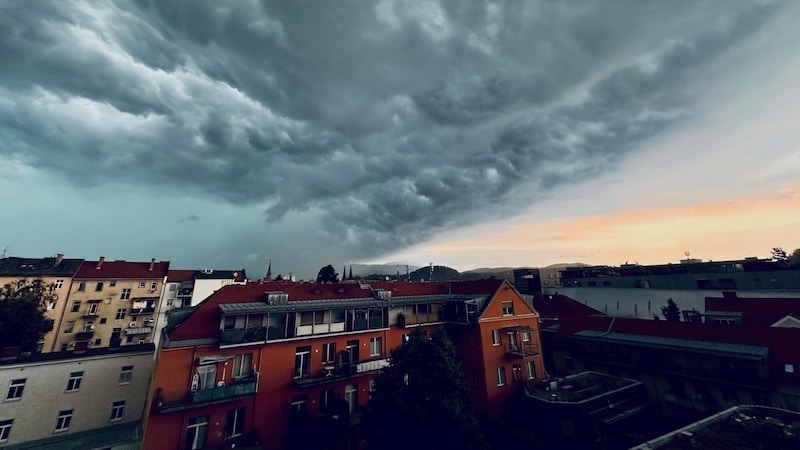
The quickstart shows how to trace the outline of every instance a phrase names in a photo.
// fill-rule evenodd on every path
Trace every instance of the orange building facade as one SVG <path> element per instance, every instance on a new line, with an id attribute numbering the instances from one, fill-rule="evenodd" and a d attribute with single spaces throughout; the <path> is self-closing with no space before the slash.
<path id="1" fill-rule="evenodd" d="M 179 310 L 171 315 L 158 353 L 145 422 L 144 449 L 227 448 L 258 442 L 265 448 L 292 448 L 292 426 L 300 422 L 320 422 L 330 433 L 329 447 L 361 447 L 360 415 L 369 399 L 373 379 L 389 362 L 390 350 L 402 345 L 413 327 L 421 327 L 427 333 L 444 326 L 456 346 L 478 412 L 491 416 L 504 409 L 528 379 L 545 376 L 539 345 L 538 315 L 525 303 L 513 287 L 503 280 L 487 280 L 478 282 L 333 284 L 267 282 L 225 286 L 193 309 Z"/>

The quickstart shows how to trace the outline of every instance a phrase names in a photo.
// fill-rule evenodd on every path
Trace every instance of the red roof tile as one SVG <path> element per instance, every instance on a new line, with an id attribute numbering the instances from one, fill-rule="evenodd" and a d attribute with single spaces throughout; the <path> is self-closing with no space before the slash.
<path id="1" fill-rule="evenodd" d="M 600 311 L 596 310 L 578 301 L 564 295 L 558 294 L 543 294 L 539 292 L 532 294 L 534 308 L 543 319 L 550 318 L 559 318 L 569 316 L 578 316 L 605 315 Z"/>
<path id="2" fill-rule="evenodd" d="M 737 311 L 742 313 L 742 325 L 747 326 L 769 326 L 784 317 L 791 314 L 800 314 L 800 299 L 794 298 L 742 298 L 733 296 L 727 296 L 723 298 L 707 297 L 705 300 L 705 311 Z"/>
<path id="3" fill-rule="evenodd" d="M 153 262 L 151 271 L 151 262 L 130 262 L 118 260 L 114 261 L 105 260 L 101 265 L 99 261 L 84 261 L 74 278 L 77 279 L 155 279 L 164 278 L 168 274 L 169 261 Z"/>
<path id="4" fill-rule="evenodd" d="M 194 281 L 194 275 L 195 271 L 193 270 L 174 269 L 168 271 L 168 275 L 167 282 L 173 282 Z"/>

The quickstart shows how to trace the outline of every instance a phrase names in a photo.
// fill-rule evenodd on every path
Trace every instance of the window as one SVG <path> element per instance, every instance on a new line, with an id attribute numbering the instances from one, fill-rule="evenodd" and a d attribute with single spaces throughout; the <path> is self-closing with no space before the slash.
<path id="1" fill-rule="evenodd" d="M 501 336 L 499 328 L 494 330 L 492 330 L 492 345 L 495 346 L 499 346 L 501 343 Z"/>
<path id="2" fill-rule="evenodd" d="M 76 300 L 77 301 L 74 301 L 71 308 L 71 312 L 75 313 L 80 311 L 80 301 Z"/>
<path id="3" fill-rule="evenodd" d="M 357 406 L 358 399 L 357 397 L 358 389 L 357 384 L 350 384 L 345 386 L 345 399 L 348 404 L 349 412 L 352 413 L 354 412 Z"/>
<path id="4" fill-rule="evenodd" d="M 190 418 L 188 423 L 186 435 L 185 446 L 186 449 L 200 449 L 206 446 L 205 445 L 208 425 L 208 416 L 199 416 Z"/>
<path id="5" fill-rule="evenodd" d="M 374 337 L 370 339 L 370 356 L 377 356 L 381 355 L 382 347 L 382 338 L 380 337 Z"/>
<path id="6" fill-rule="evenodd" d="M 70 410 L 65 410 L 61 411 L 60 410 L 55 429 L 55 432 L 59 432 L 68 431 L 73 412 L 72 408 Z"/>
<path id="7" fill-rule="evenodd" d="M 100 324 L 104 324 L 107 323 L 107 318 L 100 318 Z"/>
<path id="8" fill-rule="evenodd" d="M 526 362 L 527 366 L 527 375 L 528 379 L 535 379 L 536 377 L 536 370 L 534 361 L 528 361 Z"/>
<path id="9" fill-rule="evenodd" d="M 74 328 L 75 322 L 73 321 L 67 321 L 65 326 L 64 333 L 72 333 Z"/>
<path id="10" fill-rule="evenodd" d="M 116 280 L 112 280 L 109 282 L 109 286 L 111 287 L 115 287 L 117 282 Z"/>
<path id="11" fill-rule="evenodd" d="M 301 395 L 298 395 L 293 397 L 290 407 L 292 417 L 296 417 L 304 414 L 306 410 L 307 397 L 306 393 Z"/>
<path id="12" fill-rule="evenodd" d="M 22 396 L 26 381 L 26 377 L 21 379 L 12 379 L 9 389 L 7 393 L 6 400 L 13 400 L 20 399 Z"/>
<path id="13" fill-rule="evenodd" d="M 512 378 L 515 382 L 520 380 L 521 378 L 521 366 L 518 364 L 513 364 L 512 367 Z"/>
<path id="14" fill-rule="evenodd" d="M 126 300 L 130 299 L 131 289 L 129 288 L 125 288 L 121 290 L 120 300 Z"/>
<path id="15" fill-rule="evenodd" d="M 112 404 L 112 408 L 111 412 L 110 421 L 117 421 L 122 419 L 124 415 L 125 405 L 126 402 L 123 400 L 121 401 L 114 401 Z"/>
<path id="16" fill-rule="evenodd" d="M 326 412 L 332 406 L 332 402 L 334 399 L 334 388 L 324 389 L 320 391 L 320 408 L 322 412 Z"/>
<path id="17" fill-rule="evenodd" d="M 60 343 L 59 351 L 66 351 L 68 348 L 68 344 L 66 343 L 62 343 L 61 345 Z"/>
<path id="18" fill-rule="evenodd" d="M 82 378 L 84 371 L 80 371 L 78 372 L 71 372 L 68 381 L 66 391 L 70 392 L 79 390 L 81 384 Z"/>
<path id="19" fill-rule="evenodd" d="M 790 363 L 788 363 L 784 365 L 785 374 L 786 373 L 794 373 L 794 365 Z"/>
<path id="20" fill-rule="evenodd" d="M 249 377 L 252 373 L 252 353 L 247 353 L 245 354 L 238 355 L 234 358 L 233 365 L 233 369 L 232 376 L 235 378 L 242 378 Z"/>
<path id="21" fill-rule="evenodd" d="M 514 315 L 514 311 L 513 302 L 502 302 L 502 306 L 503 316 L 512 316 Z"/>
<path id="22" fill-rule="evenodd" d="M 302 347 L 297 347 L 296 351 L 294 373 L 294 378 L 303 378 L 309 376 L 311 346 L 304 346 Z"/>
<path id="23" fill-rule="evenodd" d="M 116 312 L 115 319 L 116 320 L 124 320 L 126 315 L 126 308 L 118 308 Z"/>
<path id="24" fill-rule="evenodd" d="M 138 287 L 141 288 L 145 288 L 146 283 L 143 281 L 142 281 L 138 283 Z"/>
<path id="25" fill-rule="evenodd" d="M 177 284 L 170 284 L 169 288 L 169 292 L 173 292 L 177 291 Z"/>
<path id="26" fill-rule="evenodd" d="M 97 282 L 95 291 L 102 291 L 104 283 L 102 282 Z"/>
<path id="27" fill-rule="evenodd" d="M 51 311 L 55 309 L 57 304 L 57 298 L 49 298 L 47 302 L 47 310 Z"/>
<path id="28" fill-rule="evenodd" d="M 97 314 L 99 306 L 99 301 L 90 301 L 89 304 L 87 315 L 93 316 Z"/>
<path id="29" fill-rule="evenodd" d="M 133 366 L 129 365 L 127 366 L 122 366 L 119 377 L 119 384 L 130 384 L 132 380 Z"/>
<path id="30" fill-rule="evenodd" d="M 86 285 L 86 283 L 85 282 L 81 282 L 78 285 L 78 289 L 76 290 L 83 292 L 81 291 L 85 291 Z"/>
<path id="31" fill-rule="evenodd" d="M 522 341 L 525 342 L 530 342 L 531 340 L 531 333 L 526 331 L 524 332 L 522 332 Z"/>
<path id="32" fill-rule="evenodd" d="M 198 379 L 198 388 L 201 390 L 211 389 L 214 388 L 216 381 L 216 365 L 212 364 L 198 367 L 197 371 Z"/>
<path id="33" fill-rule="evenodd" d="M 246 407 L 240 407 L 238 408 L 227 410 L 227 416 L 225 428 L 225 437 L 235 437 L 240 435 L 243 433 L 246 411 Z"/>
<path id="34" fill-rule="evenodd" d="M 9 437 L 11 428 L 13 424 L 13 419 L 4 420 L 0 421 L 0 442 L 6 442 Z"/>
<path id="35" fill-rule="evenodd" d="M 58 279 L 54 282 L 53 287 L 53 289 L 60 289 L 63 285 L 64 280 L 62 279 Z"/>
<path id="36" fill-rule="evenodd" d="M 322 363 L 336 363 L 336 342 L 330 343 L 324 343 L 322 347 Z"/>
<path id="37" fill-rule="evenodd" d="M 155 291 L 157 289 L 158 285 L 158 283 L 154 281 L 150 283 L 150 289 L 151 291 Z"/>
<path id="38" fill-rule="evenodd" d="M 359 361 L 359 347 L 360 345 L 359 340 L 349 340 L 346 344 L 347 359 L 348 358 L 347 362 L 356 363 Z"/>
<path id="39" fill-rule="evenodd" d="M 505 386 L 506 382 L 505 366 L 501 366 L 497 368 L 497 386 Z"/>

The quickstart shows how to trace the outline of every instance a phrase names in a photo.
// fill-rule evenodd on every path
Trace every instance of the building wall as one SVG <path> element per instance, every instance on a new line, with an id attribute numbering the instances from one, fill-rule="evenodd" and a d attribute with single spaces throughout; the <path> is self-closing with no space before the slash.
<path id="1" fill-rule="evenodd" d="M 540 345 L 538 317 L 511 286 L 506 283 L 500 289 L 486 308 L 479 321 L 482 368 L 482 390 L 486 393 L 478 395 L 476 406 L 480 412 L 486 415 L 494 415 L 508 407 L 529 376 L 526 361 L 532 361 L 536 372 L 533 378 L 542 379 L 545 373 Z M 531 329 L 531 343 L 538 346 L 538 355 L 523 357 L 509 355 L 507 351 L 509 337 L 504 327 L 526 326 Z M 514 309 L 514 316 L 503 315 L 503 302 L 512 302 Z M 498 368 L 503 368 L 505 375 L 505 385 L 498 385 Z M 520 364 L 521 374 L 518 383 L 514 381 L 514 364 Z M 493 330 L 500 330 L 500 345 L 493 345 Z M 521 334 L 515 333 L 517 345 L 521 344 Z"/>
<path id="2" fill-rule="evenodd" d="M 0 277 L 0 287 L 10 283 L 16 283 L 23 279 L 27 284 L 38 278 L 49 285 L 54 287 L 53 292 L 57 297 L 55 304 L 48 305 L 44 315 L 48 318 L 53 319 L 54 323 L 53 329 L 43 337 L 42 352 L 51 352 L 57 349 L 56 344 L 57 331 L 58 331 L 68 299 L 72 281 L 72 277 L 68 276 L 53 276 L 19 277 L 8 276 L 10 277 Z M 57 284 L 61 286 L 56 288 Z"/>
<path id="3" fill-rule="evenodd" d="M 56 351 L 63 347 L 68 350 L 75 347 L 79 332 L 91 332 L 91 336 L 87 341 L 89 347 L 108 346 L 117 327 L 122 345 L 138 344 L 141 340 L 145 343 L 153 342 L 156 315 L 164 283 L 163 278 L 136 279 L 87 279 L 74 279 L 69 294 L 69 299 L 56 340 Z M 156 298 L 153 312 L 136 316 L 132 315 L 135 298 Z M 95 315 L 90 315 L 90 303 L 98 303 Z M 140 329 L 140 331 L 149 327 L 149 331 L 133 334 L 126 330 Z M 121 297 L 124 289 L 130 290 L 127 300 Z M 102 283 L 102 289 L 97 290 L 98 283 Z M 80 302 L 75 311 L 75 302 Z M 94 326 L 93 331 L 86 327 Z M 135 321 L 137 326 L 130 326 Z"/>
<path id="4" fill-rule="evenodd" d="M 0 367 L 0 394 L 2 398 L 0 405 L 0 420 L 14 419 L 8 441 L 1 444 L 9 445 L 91 430 L 121 423 L 141 421 L 153 366 L 153 346 L 147 346 L 146 350 L 126 353 L 91 356 L 70 354 L 68 358 L 35 362 L 3 363 Z M 59 412 L 72 409 L 73 414 L 67 431 L 55 432 Z M 12 380 L 25 378 L 25 383 L 21 398 L 11 400 L 7 398 Z M 111 420 L 112 402 L 125 400 L 124 415 L 120 420 Z M 67 393 L 68 381 L 72 372 L 84 372 L 78 389 Z M 123 366 L 134 366 L 129 383 L 120 384 L 120 374 Z"/>

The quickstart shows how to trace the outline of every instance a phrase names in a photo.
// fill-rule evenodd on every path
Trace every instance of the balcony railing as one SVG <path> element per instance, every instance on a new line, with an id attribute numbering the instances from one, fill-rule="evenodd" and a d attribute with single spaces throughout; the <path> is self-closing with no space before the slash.
<path id="1" fill-rule="evenodd" d="M 126 335 L 130 336 L 135 335 L 144 335 L 148 334 L 152 331 L 152 327 L 148 326 L 145 326 L 141 327 L 136 327 L 126 328 L 125 331 Z"/>
<path id="2" fill-rule="evenodd" d="M 153 307 L 150 307 L 146 308 L 134 308 L 131 312 L 131 316 L 151 315 L 155 313 L 155 308 Z"/>
<path id="3" fill-rule="evenodd" d="M 505 346 L 506 355 L 513 357 L 526 357 L 539 355 L 539 349 L 538 344 L 528 342 L 524 342 L 521 344 L 516 344 L 506 343 Z"/>
<path id="4" fill-rule="evenodd" d="M 257 393 L 258 387 L 258 372 L 251 377 L 228 384 L 207 389 L 198 390 L 194 392 L 187 393 L 186 391 L 176 392 L 164 391 L 160 389 L 157 390 L 154 406 L 158 412 L 169 412 L 197 407 L 211 403 L 218 403 L 253 395 Z"/>
<path id="5" fill-rule="evenodd" d="M 76 341 L 85 341 L 89 340 L 93 337 L 94 333 L 94 331 L 80 331 L 82 332 L 77 332 L 75 336 Z"/>
<path id="6" fill-rule="evenodd" d="M 365 361 L 349 363 L 339 363 L 327 365 L 317 371 L 304 376 L 298 377 L 295 370 L 292 371 L 292 380 L 295 386 L 300 387 L 309 387 L 333 382 L 361 375 L 383 369 L 389 365 L 389 358 L 380 358 Z"/>

